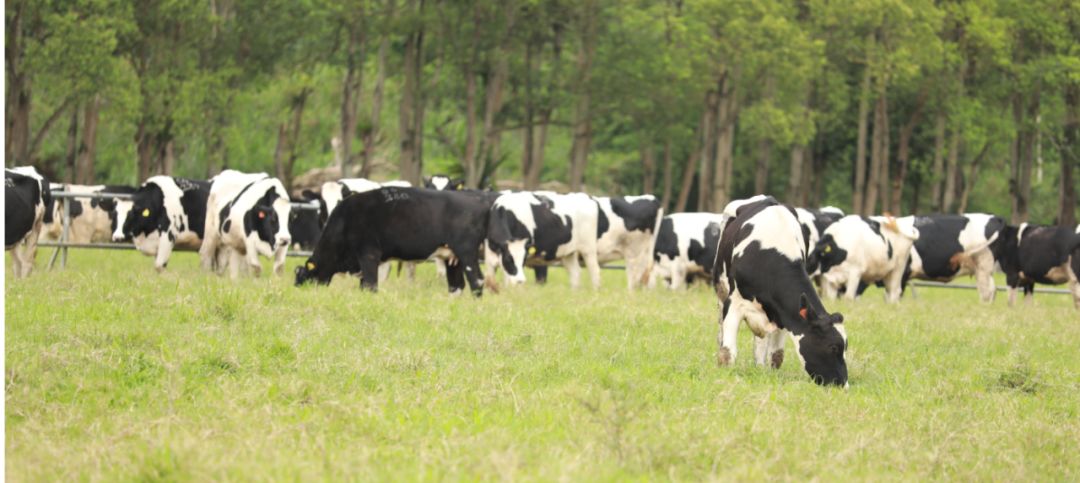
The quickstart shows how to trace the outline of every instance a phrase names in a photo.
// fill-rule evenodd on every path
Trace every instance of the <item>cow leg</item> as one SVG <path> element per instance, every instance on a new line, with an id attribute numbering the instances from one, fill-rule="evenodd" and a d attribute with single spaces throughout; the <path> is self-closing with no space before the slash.
<path id="1" fill-rule="evenodd" d="M 769 341 L 768 358 L 768 363 L 775 369 L 779 369 L 782 365 L 784 358 L 784 331 L 781 329 L 777 329 L 765 337 Z"/>
<path id="2" fill-rule="evenodd" d="M 260 262 L 258 253 L 255 246 L 254 239 L 257 237 L 252 237 L 247 240 L 246 247 L 245 261 L 253 276 L 256 278 L 260 277 L 262 271 L 262 267 Z"/>
<path id="3" fill-rule="evenodd" d="M 1008 286 L 1008 304 L 1011 308 L 1015 304 L 1017 293 L 1017 287 L 1012 285 Z"/>
<path id="4" fill-rule="evenodd" d="M 289 247 L 288 245 L 278 247 L 275 253 L 273 268 L 274 275 L 279 276 L 283 274 Z"/>
<path id="5" fill-rule="evenodd" d="M 449 289 L 450 295 L 460 295 L 465 287 L 465 280 L 463 264 L 462 263 L 452 264 L 446 264 L 446 277 Z"/>
<path id="6" fill-rule="evenodd" d="M 174 243 L 172 239 L 170 239 L 170 232 L 167 231 L 159 232 L 158 248 L 155 260 L 155 269 L 160 273 L 165 270 L 171 256 L 171 253 L 174 247 Z"/>
<path id="7" fill-rule="evenodd" d="M 1023 285 L 1024 293 L 1024 298 L 1025 304 L 1029 305 L 1033 303 L 1034 287 L 1034 282 Z"/>
<path id="8" fill-rule="evenodd" d="M 417 264 L 414 262 L 406 262 L 405 266 L 407 277 L 410 281 L 415 280 L 415 276 Z"/>
<path id="9" fill-rule="evenodd" d="M 37 245 L 41 231 L 43 227 L 43 223 L 39 221 L 33 224 L 32 228 L 25 239 L 25 243 L 22 247 L 22 268 L 23 272 L 22 277 L 27 278 L 33 270 L 36 256 Z"/>
<path id="10" fill-rule="evenodd" d="M 902 293 L 903 269 L 897 269 L 890 273 L 885 279 L 886 299 L 888 303 L 899 303 Z"/>
<path id="11" fill-rule="evenodd" d="M 219 255 L 220 251 L 218 234 L 216 228 L 216 221 L 214 225 L 207 224 L 204 236 L 200 246 L 199 253 L 201 264 L 204 270 L 213 271 L 221 274 L 224 270 L 220 263 L 223 258 Z M 161 237 L 165 238 L 166 234 L 161 233 Z"/>
<path id="12" fill-rule="evenodd" d="M 601 281 L 600 268 L 597 253 L 594 251 L 588 252 L 584 255 L 584 261 L 589 273 L 592 284 L 594 289 L 599 289 L 601 285 Z"/>
<path id="13" fill-rule="evenodd" d="M 578 253 L 573 253 L 563 258 L 562 257 L 561 262 L 568 272 L 571 288 L 578 288 L 580 284 L 581 269 L 578 260 Z"/>
<path id="14" fill-rule="evenodd" d="M 21 242 L 16 244 L 10 249 L 11 255 L 11 266 L 13 277 L 17 279 L 21 277 L 22 265 L 20 256 Z"/>
<path id="15" fill-rule="evenodd" d="M 360 288 L 363 290 L 369 290 L 375 293 L 378 289 L 381 266 L 379 262 L 379 257 L 372 255 L 360 259 L 360 264 L 361 275 Z M 388 267 L 390 265 L 384 264 Z"/>
<path id="16" fill-rule="evenodd" d="M 686 281 L 686 267 L 682 262 L 676 261 L 672 266 L 670 272 L 669 288 L 673 290 L 677 290 L 682 288 Z"/>
<path id="17" fill-rule="evenodd" d="M 380 284 L 385 283 L 389 276 L 391 269 L 391 262 L 387 261 L 379 264 L 377 269 L 378 277 L 378 281 Z"/>
<path id="18" fill-rule="evenodd" d="M 845 298 L 849 300 L 855 300 L 858 293 L 858 288 L 861 277 L 861 273 L 856 270 L 848 270 L 845 288 Z"/>
<path id="19" fill-rule="evenodd" d="M 240 275 L 240 271 L 245 267 L 246 263 L 245 257 L 237 250 L 232 248 L 225 248 L 219 251 L 226 252 L 229 260 L 228 265 L 230 278 L 234 280 L 238 279 Z"/>
<path id="20" fill-rule="evenodd" d="M 548 271 L 549 267 L 544 265 L 540 265 L 533 268 L 534 274 L 534 279 L 537 285 L 542 285 L 546 284 L 548 275 Z"/>
<path id="21" fill-rule="evenodd" d="M 435 258 L 434 261 L 437 277 L 444 277 L 447 272 L 446 267 L 446 263 L 443 259 Z"/>
<path id="22" fill-rule="evenodd" d="M 721 326 L 718 335 L 718 344 L 719 346 L 717 358 L 718 365 L 725 366 L 733 363 L 736 359 L 737 354 L 736 339 L 738 328 L 741 321 L 741 315 L 730 299 L 724 303 L 724 308 L 722 311 Z"/>
<path id="23" fill-rule="evenodd" d="M 769 346 L 770 342 L 768 338 L 768 333 L 764 336 L 754 336 L 754 353 L 755 361 L 758 366 L 765 366 L 769 350 Z"/>

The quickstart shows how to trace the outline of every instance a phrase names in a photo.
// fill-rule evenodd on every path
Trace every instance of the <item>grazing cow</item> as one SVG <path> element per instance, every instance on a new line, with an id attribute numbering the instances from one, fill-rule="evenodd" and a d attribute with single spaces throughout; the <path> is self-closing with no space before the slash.
<path id="1" fill-rule="evenodd" d="M 447 260 L 447 280 L 451 294 L 461 293 L 467 280 L 474 295 L 481 296 L 483 275 L 480 270 L 479 255 L 486 231 L 490 200 L 478 193 L 448 192 L 423 189 L 388 187 L 353 195 L 343 200 L 331 214 L 312 255 L 303 266 L 296 268 L 296 286 L 313 279 L 319 284 L 328 284 L 336 273 L 360 273 L 362 289 L 378 290 L 378 266 L 391 259 L 420 261 L 435 257 Z"/>
<path id="2" fill-rule="evenodd" d="M 49 183 L 32 167 L 5 168 L 5 249 L 12 251 L 12 267 L 15 278 L 25 278 L 32 272 L 35 258 L 38 239 L 43 225 L 52 221 L 52 200 Z"/>
<path id="3" fill-rule="evenodd" d="M 1035 284 L 1061 284 L 1072 280 L 1075 276 L 1070 258 L 1080 249 L 1080 232 L 1066 227 L 1033 225 L 1024 223 L 1018 227 L 1006 226 L 1001 232 L 1002 243 L 996 246 L 997 250 L 995 254 L 1006 277 L 1006 282 L 1009 288 L 1009 304 L 1014 305 L 1017 289 L 1022 287 L 1027 301 L 1032 301 Z M 1073 286 L 1074 303 L 1080 308 L 1080 292 Z"/>
<path id="4" fill-rule="evenodd" d="M 41 239 L 56 241 L 61 239 L 63 232 L 63 223 L 64 205 L 69 205 L 70 222 L 67 242 L 74 243 L 108 242 L 115 232 L 118 224 L 118 200 L 125 203 L 125 217 L 130 208 L 130 200 L 65 198 L 55 200 L 53 204 L 53 222 L 46 225 L 41 234 Z M 112 193 L 121 194 L 134 194 L 136 187 L 116 185 L 61 185 L 62 192 L 84 194 Z"/>
<path id="5" fill-rule="evenodd" d="M 320 194 L 316 195 L 308 191 L 304 192 L 305 197 L 319 200 L 320 206 L 319 216 L 320 226 L 325 225 L 330 214 L 343 199 L 353 194 L 376 190 L 382 187 L 392 187 L 407 188 L 412 186 L 408 181 L 398 180 L 380 183 L 363 178 L 347 178 L 336 181 L 327 182 L 322 185 Z M 379 266 L 379 282 L 383 283 L 389 277 L 391 265 L 389 262 Z M 415 263 L 407 263 L 408 278 L 413 278 L 415 271 Z M 445 270 L 440 259 L 436 259 L 437 268 L 444 268 L 438 271 L 439 276 L 445 276 Z"/>
<path id="6" fill-rule="evenodd" d="M 813 381 L 822 385 L 847 385 L 847 368 L 844 356 L 847 344 L 842 315 L 828 313 L 816 293 L 805 268 L 805 246 L 802 229 L 794 211 L 770 198 L 743 205 L 724 228 L 712 272 L 722 310 L 718 338 L 718 363 L 725 367 L 736 360 L 736 337 L 740 323 L 744 320 L 755 336 L 755 360 L 760 365 L 770 364 L 778 369 L 783 361 L 783 333 L 787 331 L 794 343 L 796 352 Z"/>
<path id="7" fill-rule="evenodd" d="M 887 302 L 898 302 L 902 291 L 902 283 L 912 245 L 919 237 L 919 230 L 914 227 L 914 217 L 893 218 L 889 217 L 864 217 L 850 214 L 828 227 L 807 259 L 808 272 L 820 271 L 822 292 L 828 299 L 835 299 L 841 286 L 845 287 L 845 297 L 853 300 L 857 294 L 860 281 L 868 284 L 880 281 L 884 282 Z"/>
<path id="8" fill-rule="evenodd" d="M 650 277 L 649 286 L 654 287 L 660 279 L 669 279 L 669 288 L 678 290 L 686 282 L 695 277 L 709 278 L 715 259 L 716 250 L 725 222 L 729 218 L 725 215 L 710 213 L 677 213 L 663 217 L 656 237 L 653 258 L 654 265 Z"/>
<path id="9" fill-rule="evenodd" d="M 599 263 L 622 259 L 626 261 L 627 288 L 632 289 L 636 286 L 647 282 L 655 237 L 663 212 L 659 202 L 652 194 L 641 196 L 611 197 L 594 197 L 599 207 L 597 250 Z"/>
<path id="10" fill-rule="evenodd" d="M 425 180 L 424 185 L 425 188 L 439 190 L 460 190 L 464 189 L 464 180 L 460 179 L 453 179 L 446 175 L 438 174 L 430 177 Z"/>
<path id="11" fill-rule="evenodd" d="M 175 247 L 196 249 L 201 245 L 204 232 L 204 224 L 207 212 L 206 203 L 210 190 L 210 182 L 163 176 L 155 176 L 146 180 L 140 188 L 133 193 L 130 208 L 113 237 L 114 241 L 132 240 L 137 248 L 145 254 L 155 257 L 155 267 L 158 272 L 164 271 Z M 121 211 L 118 206 L 118 221 Z"/>
<path id="12" fill-rule="evenodd" d="M 1080 247 L 1076 247 L 1071 254 L 1071 269 L 1072 267 L 1070 286 L 1074 299 L 1074 304 L 1078 310 L 1080 307 Z M 1080 236 L 1080 225 L 1077 225 L 1075 233 Z"/>
<path id="13" fill-rule="evenodd" d="M 961 275 L 975 275 L 981 301 L 992 302 L 995 292 L 995 285 L 992 274 L 996 263 L 991 247 L 999 237 L 1006 223 L 1001 217 L 985 214 L 972 214 L 956 215 L 937 214 L 914 217 L 914 227 L 918 229 L 919 237 L 915 242 L 911 253 L 908 278 L 912 278 L 948 282 Z"/>
<path id="14" fill-rule="evenodd" d="M 550 265 L 559 260 L 569 273 L 571 288 L 580 285 L 580 271 L 579 258 L 584 260 L 594 287 L 599 288 L 601 282 L 597 250 L 599 211 L 598 203 L 584 193 L 567 194 L 518 192 L 499 195 L 491 208 L 485 252 L 485 256 L 491 278 L 501 263 L 509 283 L 520 284 L 525 282 L 524 266 Z"/>
<path id="15" fill-rule="evenodd" d="M 227 265 L 234 279 L 245 266 L 256 277 L 261 274 L 262 268 L 258 255 L 273 259 L 273 272 L 278 275 L 282 273 L 288 249 L 292 239 L 288 228 L 291 206 L 287 192 L 280 181 L 263 173 L 250 174 L 227 170 L 213 178 L 209 197 L 207 202 L 206 233 L 200 252 L 203 267 L 220 271 Z"/>

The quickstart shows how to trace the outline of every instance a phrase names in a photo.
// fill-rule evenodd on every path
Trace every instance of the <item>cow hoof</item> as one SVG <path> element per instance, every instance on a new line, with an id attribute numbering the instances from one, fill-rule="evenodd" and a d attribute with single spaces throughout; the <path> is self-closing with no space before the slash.
<path id="1" fill-rule="evenodd" d="M 781 349 L 774 352 L 771 357 L 771 366 L 775 369 L 779 369 L 782 365 L 784 358 L 784 351 Z"/>
<path id="2" fill-rule="evenodd" d="M 731 354 L 728 348 L 721 347 L 718 352 L 717 357 L 717 361 L 718 365 L 722 367 L 730 365 L 731 361 Z"/>

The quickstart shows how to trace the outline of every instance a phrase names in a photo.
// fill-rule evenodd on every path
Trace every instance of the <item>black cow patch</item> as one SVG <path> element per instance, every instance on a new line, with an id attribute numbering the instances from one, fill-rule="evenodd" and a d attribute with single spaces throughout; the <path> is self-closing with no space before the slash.
<path id="1" fill-rule="evenodd" d="M 923 270 L 928 278 L 949 280 L 959 272 L 960 267 L 952 262 L 954 256 L 959 253 L 963 253 L 964 249 L 959 240 L 960 234 L 967 226 L 970 221 L 967 217 L 959 215 L 936 215 L 932 217 L 920 216 L 915 218 L 914 225 L 919 231 L 920 237 L 914 242 L 914 247 L 922 262 Z"/>
<path id="2" fill-rule="evenodd" d="M 642 199 L 638 199 L 633 202 L 627 202 L 625 197 L 611 197 L 611 203 L 612 211 L 618 216 L 624 220 L 628 231 L 646 231 L 654 228 L 659 209 L 659 204 L 656 200 Z"/>
<path id="3" fill-rule="evenodd" d="M 674 259 L 679 256 L 678 245 L 678 240 L 674 230 L 672 219 L 666 217 L 661 220 L 660 227 L 656 238 L 654 250 L 654 260 L 659 261 L 662 254 L 670 259 Z"/>
<path id="4" fill-rule="evenodd" d="M 48 183 L 40 181 L 32 177 L 17 173 L 9 170 L 5 170 L 5 246 L 9 248 L 22 241 L 33 228 L 36 221 L 36 206 L 52 206 L 52 200 L 48 190 Z M 47 222 L 51 221 L 50 210 L 46 210 L 45 216 L 50 218 Z"/>
<path id="5" fill-rule="evenodd" d="M 598 216 L 597 231 L 597 238 L 599 239 L 602 235 L 608 231 L 610 227 L 610 223 L 604 210 L 600 206 L 600 202 L 595 202 L 597 205 Z"/>

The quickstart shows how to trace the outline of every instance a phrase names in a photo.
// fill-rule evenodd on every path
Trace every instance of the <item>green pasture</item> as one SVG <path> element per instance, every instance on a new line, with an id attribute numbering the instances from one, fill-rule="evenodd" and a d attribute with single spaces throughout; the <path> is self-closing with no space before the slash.
<path id="1" fill-rule="evenodd" d="M 1009 309 L 1002 293 L 992 305 L 980 304 L 974 291 L 926 289 L 892 307 L 872 288 L 861 301 L 826 303 L 848 320 L 850 389 L 825 389 L 810 383 L 788 341 L 787 360 L 780 371 L 754 367 L 750 332 L 742 330 L 736 366 L 719 369 L 715 363 L 717 320 L 716 297 L 703 285 L 681 293 L 663 290 L 628 292 L 621 271 L 604 271 L 603 289 L 570 291 L 563 270 L 553 268 L 548 286 L 525 285 L 480 298 L 449 296 L 429 263 L 419 269 L 415 280 L 394 277 L 376 294 L 360 292 L 356 280 L 342 277 L 329 287 L 293 288 L 290 276 L 233 281 L 201 273 L 195 253 L 177 253 L 163 276 L 154 272 L 151 259 L 133 252 L 73 251 L 67 271 L 45 271 L 46 251 L 41 250 L 36 271 L 25 281 L 5 274 L 5 331 L 6 473 L 8 481 L 433 480 L 805 480 L 809 479 L 1080 481 L 1080 314 L 1066 295 L 1038 295 L 1033 304 Z"/>

